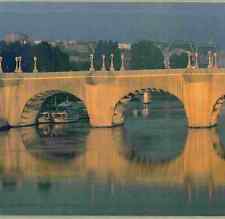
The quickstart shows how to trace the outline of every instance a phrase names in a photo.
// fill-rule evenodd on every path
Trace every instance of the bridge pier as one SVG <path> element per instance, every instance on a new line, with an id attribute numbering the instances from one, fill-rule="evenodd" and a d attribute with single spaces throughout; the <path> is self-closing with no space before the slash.
<path id="1" fill-rule="evenodd" d="M 94 127 L 112 127 L 113 125 L 113 121 L 114 105 L 112 99 L 113 99 L 113 95 L 109 95 L 109 92 L 112 92 L 111 84 L 105 83 L 98 84 L 92 84 L 94 85 L 88 84 L 86 86 L 86 92 L 85 105 L 86 105 L 89 116 L 89 121 L 91 126 Z"/>
<path id="2" fill-rule="evenodd" d="M 193 76 L 189 75 L 185 76 L 184 77 L 185 81 L 183 91 L 183 100 L 188 122 L 188 127 L 191 128 L 209 128 L 215 126 L 215 125 L 216 124 L 211 122 L 211 93 L 212 88 L 210 83 L 211 77 L 210 75 L 203 75 L 195 76 L 193 79 Z"/>
<path id="3" fill-rule="evenodd" d="M 89 116 L 90 125 L 95 128 L 112 127 L 113 127 L 112 121 L 111 112 L 107 113 L 108 112 L 104 112 L 104 114 L 98 114 L 90 113 Z"/>

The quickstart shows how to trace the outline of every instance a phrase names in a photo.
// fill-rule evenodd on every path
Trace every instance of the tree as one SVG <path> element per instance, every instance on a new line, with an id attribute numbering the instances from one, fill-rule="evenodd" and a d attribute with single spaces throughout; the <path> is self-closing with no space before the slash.
<path id="1" fill-rule="evenodd" d="M 186 68 L 188 63 L 188 57 L 187 53 L 183 52 L 180 54 L 178 54 L 174 53 L 170 58 L 170 67 L 173 68 Z"/>
<path id="2" fill-rule="evenodd" d="M 39 44 L 34 46 L 33 55 L 38 57 L 38 66 L 40 71 L 44 72 L 49 71 L 47 72 L 64 71 L 68 71 L 70 68 L 69 56 L 58 47 L 53 47 L 47 42 L 43 42 Z"/>
<path id="3" fill-rule="evenodd" d="M 85 71 L 89 69 L 90 65 L 90 62 L 80 62 L 82 61 L 78 62 L 74 62 L 74 61 L 70 63 L 70 66 L 71 70 L 76 71 L 80 71 L 85 70 Z"/>
<path id="4" fill-rule="evenodd" d="M 150 41 L 139 41 L 141 42 L 134 43 L 131 48 L 131 57 L 130 64 L 131 68 L 136 69 L 155 69 L 164 68 L 164 64 L 163 62 L 164 58 L 162 53 L 160 49 L 154 43 Z"/>
<path id="5" fill-rule="evenodd" d="M 18 42 L 7 44 L 3 42 L 0 42 L 0 54 L 3 58 L 3 68 L 4 72 L 14 72 L 15 68 L 15 57 L 22 56 L 22 70 L 25 72 L 32 72 L 33 68 L 33 58 L 35 55 L 38 59 L 38 70 L 41 72 L 46 72 L 65 71 L 69 70 L 70 66 L 69 57 L 66 53 L 62 52 L 60 48 L 56 47 L 52 47 L 49 43 L 43 42 L 37 45 L 29 44 L 30 43 L 24 44 Z"/>
<path id="6" fill-rule="evenodd" d="M 118 44 L 117 42 L 109 41 L 103 41 L 101 40 L 97 42 L 97 43 L 95 51 L 94 62 L 95 68 L 98 70 L 100 70 L 102 66 L 102 55 L 105 55 L 105 64 L 107 69 L 111 68 L 110 67 L 110 61 L 111 57 L 109 56 L 112 54 L 114 54 L 114 68 L 117 70 L 119 70 L 121 65 L 121 52 L 119 48 L 118 49 Z"/>

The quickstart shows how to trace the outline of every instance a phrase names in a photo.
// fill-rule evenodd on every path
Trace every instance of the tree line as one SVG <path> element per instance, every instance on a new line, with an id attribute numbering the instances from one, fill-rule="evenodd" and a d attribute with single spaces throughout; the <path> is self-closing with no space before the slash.
<path id="1" fill-rule="evenodd" d="M 19 42 L 8 44 L 6 44 L 3 40 L 0 44 L 0 56 L 4 57 L 3 68 L 3 72 L 14 72 L 15 68 L 15 56 L 22 56 L 22 68 L 24 72 L 32 72 L 34 63 L 33 58 L 35 55 L 38 60 L 38 70 L 41 72 L 56 72 L 74 70 L 88 70 L 90 64 L 89 60 L 86 62 L 71 62 L 68 54 L 60 49 L 59 47 L 50 45 L 48 42 L 42 42 L 38 44 L 33 44 L 29 43 L 23 44 Z M 146 41 L 137 42 L 132 44 L 131 48 L 128 54 L 129 58 L 127 63 L 127 67 L 131 69 L 153 69 L 164 68 L 164 58 L 163 51 L 154 41 Z M 105 65 L 108 70 L 110 66 L 110 55 L 114 53 L 114 66 L 115 70 L 119 70 L 121 66 L 121 55 L 122 51 L 119 49 L 118 42 L 108 41 L 101 41 L 96 42 L 96 47 L 94 53 L 94 65 L 96 70 L 100 70 L 102 66 L 102 55 L 105 54 Z M 186 53 L 178 54 L 173 54 L 170 59 L 171 67 L 175 68 L 179 68 L 186 67 L 187 61 L 187 57 Z"/>
<path id="2" fill-rule="evenodd" d="M 32 72 L 34 64 L 33 57 L 36 56 L 38 60 L 38 68 L 40 72 L 68 71 L 70 66 L 69 60 L 69 56 L 61 51 L 58 47 L 52 47 L 49 43 L 45 42 L 35 45 L 29 43 L 23 44 L 18 42 L 7 44 L 4 42 L 0 42 L 0 54 L 3 58 L 3 72 L 14 72 L 15 68 L 15 57 L 22 56 L 22 61 L 21 65 L 24 72 Z"/>

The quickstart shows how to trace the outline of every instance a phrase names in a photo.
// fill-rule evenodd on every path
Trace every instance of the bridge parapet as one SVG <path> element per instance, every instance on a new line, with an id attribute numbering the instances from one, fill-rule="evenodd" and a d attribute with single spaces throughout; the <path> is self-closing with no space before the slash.
<path id="1" fill-rule="evenodd" d="M 194 69 L 199 69 L 199 55 L 197 52 L 193 53 L 189 52 L 191 51 L 186 51 L 188 60 L 186 68 L 183 69 L 189 69 L 187 70 Z M 217 62 L 217 54 L 216 52 L 212 53 L 210 50 L 208 53 L 208 65 L 206 69 L 210 69 L 214 68 L 215 69 L 219 68 Z M 22 58 L 20 55 L 19 57 L 15 57 L 15 68 L 14 72 L 17 73 L 21 73 L 23 72 L 22 65 Z M 126 62 L 124 53 L 122 53 L 121 56 L 121 65 L 118 71 L 123 71 L 127 70 L 125 66 L 126 66 Z M 95 69 L 94 61 L 94 54 L 90 54 L 90 64 L 89 71 L 92 72 L 99 71 Z M 110 54 L 110 65 L 108 70 L 112 72 L 115 71 L 114 60 L 114 54 Z M 38 59 L 35 55 L 33 58 L 33 73 L 38 73 L 38 62 L 37 64 Z M 102 58 L 102 62 L 101 71 L 107 71 L 105 60 L 106 57 L 103 53 Z M 0 73 L 3 73 L 4 65 L 4 58 L 0 56 Z M 167 67 L 167 69 L 172 69 L 169 67 Z M 135 69 L 133 70 L 137 70 L 139 69 Z M 192 73 L 194 73 L 193 70 Z"/>
<path id="2" fill-rule="evenodd" d="M 216 123 L 215 119 L 212 120 L 212 112 L 219 107 L 214 106 L 219 98 L 225 94 L 225 69 L 212 67 L 208 68 L 163 69 L 128 70 L 112 71 L 90 71 L 52 72 L 26 74 L 19 71 L 22 59 L 17 60 L 17 73 L 3 74 L 0 75 L 0 119 L 3 119 L 13 126 L 19 125 L 24 107 L 28 101 L 37 95 L 48 93 L 52 91 L 67 92 L 77 97 L 84 102 L 89 114 L 91 125 L 99 127 L 113 125 L 113 117 L 116 110 L 117 103 L 125 97 L 140 91 L 149 89 L 150 93 L 154 89 L 160 92 L 163 91 L 171 94 L 177 97 L 183 104 L 187 117 L 189 127 L 210 127 Z M 30 121 L 36 121 L 33 117 Z M 211 59 L 209 64 L 213 64 Z"/>

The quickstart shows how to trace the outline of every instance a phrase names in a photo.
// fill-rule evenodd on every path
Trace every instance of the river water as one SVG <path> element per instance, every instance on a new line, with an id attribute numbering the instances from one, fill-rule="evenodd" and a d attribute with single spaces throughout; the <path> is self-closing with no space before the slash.
<path id="1" fill-rule="evenodd" d="M 0 214 L 42 214 L 103 215 L 225 215 L 225 148 L 223 144 L 225 137 L 225 119 L 222 112 L 218 127 L 210 129 L 188 129 L 184 112 L 180 104 L 173 99 L 159 97 L 156 101 L 152 101 L 150 105 L 144 107 L 140 104 L 130 104 L 127 109 L 125 126 L 110 128 L 90 128 L 88 124 L 84 122 L 72 124 L 50 125 L 45 124 L 38 127 L 31 127 L 12 129 L 8 131 L 0 132 Z"/>

